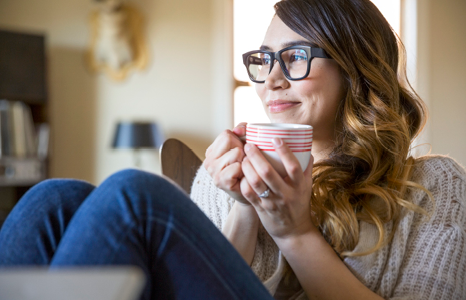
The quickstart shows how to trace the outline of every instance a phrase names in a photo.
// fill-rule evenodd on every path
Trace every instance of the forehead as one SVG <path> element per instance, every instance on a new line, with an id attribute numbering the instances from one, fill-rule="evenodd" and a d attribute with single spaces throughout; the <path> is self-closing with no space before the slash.
<path id="1" fill-rule="evenodd" d="M 304 45 L 311 43 L 311 42 L 292 30 L 281 21 L 282 20 L 275 15 L 268 28 L 264 39 L 261 48 L 266 49 L 273 51 L 277 51 L 287 46 L 291 43 L 302 41 Z"/>

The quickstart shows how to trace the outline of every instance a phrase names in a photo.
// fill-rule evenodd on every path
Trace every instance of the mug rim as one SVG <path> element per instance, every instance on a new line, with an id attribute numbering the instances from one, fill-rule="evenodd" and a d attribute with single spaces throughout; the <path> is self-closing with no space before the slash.
<path id="1" fill-rule="evenodd" d="M 259 128 L 264 129 L 270 129 L 299 130 L 307 130 L 311 129 L 312 131 L 313 127 L 311 125 L 303 124 L 283 123 L 249 123 L 248 122 L 247 127 Z"/>

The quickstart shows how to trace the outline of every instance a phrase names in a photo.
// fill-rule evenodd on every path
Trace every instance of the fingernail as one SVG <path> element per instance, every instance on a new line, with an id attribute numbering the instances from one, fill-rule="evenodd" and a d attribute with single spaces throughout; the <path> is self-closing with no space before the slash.
<path id="1" fill-rule="evenodd" d="M 244 148 L 245 152 L 247 152 L 251 149 L 251 145 L 250 144 L 246 144 Z"/>
<path id="2" fill-rule="evenodd" d="M 245 131 L 246 127 L 245 125 L 239 125 L 237 126 L 233 129 L 234 133 L 237 129 L 238 130 L 244 129 Z"/>
<path id="3" fill-rule="evenodd" d="M 279 138 L 274 138 L 273 137 L 272 142 L 274 145 L 274 146 L 279 147 L 283 145 L 283 143 L 281 139 Z"/>

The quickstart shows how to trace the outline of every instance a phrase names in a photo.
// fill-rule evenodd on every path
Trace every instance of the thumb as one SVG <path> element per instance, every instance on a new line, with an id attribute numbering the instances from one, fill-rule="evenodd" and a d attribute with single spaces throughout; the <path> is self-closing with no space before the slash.
<path id="1" fill-rule="evenodd" d="M 232 130 L 234 134 L 240 138 L 244 143 L 245 141 L 246 131 L 246 127 L 247 123 L 245 122 L 241 122 Z"/>

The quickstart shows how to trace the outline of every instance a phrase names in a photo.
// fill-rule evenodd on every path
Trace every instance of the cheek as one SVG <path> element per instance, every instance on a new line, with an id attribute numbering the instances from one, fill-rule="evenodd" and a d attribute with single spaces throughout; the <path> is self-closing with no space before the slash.
<path id="1" fill-rule="evenodd" d="M 256 93 L 264 103 L 265 99 L 266 101 L 266 91 L 265 84 L 255 84 L 255 89 Z"/>
<path id="2" fill-rule="evenodd" d="M 319 64 L 313 65 L 314 69 L 312 74 L 304 80 L 296 82 L 296 87 L 301 95 L 309 97 L 314 100 L 313 104 L 324 107 L 328 110 L 334 111 L 344 97 L 345 91 L 343 83 L 343 79 L 337 66 L 335 66 L 327 62 L 327 64 Z"/>
<path id="3" fill-rule="evenodd" d="M 326 72 L 322 72 L 323 76 L 322 87 L 326 95 L 330 98 L 334 98 L 338 99 L 338 103 L 342 99 L 345 91 L 344 85 L 344 81 L 340 71 L 339 67 L 336 62 L 331 60 L 329 61 L 325 61 Z"/>

